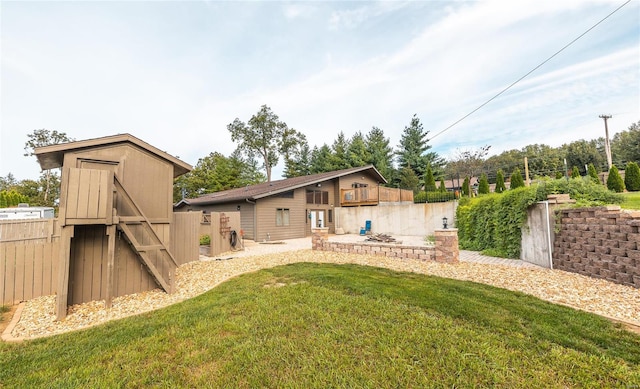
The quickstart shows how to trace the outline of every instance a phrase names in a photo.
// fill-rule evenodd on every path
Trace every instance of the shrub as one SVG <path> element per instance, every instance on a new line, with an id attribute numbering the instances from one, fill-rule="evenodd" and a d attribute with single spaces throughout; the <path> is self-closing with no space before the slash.
<path id="1" fill-rule="evenodd" d="M 426 203 L 445 202 L 455 200 L 455 192 L 439 192 L 441 191 L 429 192 L 422 191 L 414 195 L 414 203 Z"/>
<path id="2" fill-rule="evenodd" d="M 504 181 L 504 175 L 503 170 L 499 169 L 496 174 L 496 180 L 495 193 L 501 193 L 505 191 L 506 187 Z"/>
<path id="3" fill-rule="evenodd" d="M 470 190 L 470 188 L 469 177 L 465 177 L 462 188 L 462 192 L 463 196 L 469 196 Z"/>
<path id="4" fill-rule="evenodd" d="M 430 164 L 428 164 L 427 169 L 425 176 L 425 185 L 424 190 L 428 192 L 435 192 L 437 189 L 434 176 Z"/>
<path id="5" fill-rule="evenodd" d="M 524 187 L 524 181 L 519 169 L 520 168 L 516 168 L 513 172 L 510 177 L 510 189 L 516 189 L 520 187 Z"/>
<path id="6" fill-rule="evenodd" d="M 571 178 L 577 178 L 581 177 L 579 170 L 576 166 L 573 166 L 571 173 Z"/>
<path id="7" fill-rule="evenodd" d="M 479 181 L 478 193 L 481 194 L 489 194 L 490 190 L 487 176 L 483 173 Z"/>
<path id="8" fill-rule="evenodd" d="M 609 171 L 609 175 L 607 179 L 607 188 L 615 192 L 619 193 L 623 192 L 625 188 L 624 183 L 615 165 L 612 165 Z"/>
<path id="9" fill-rule="evenodd" d="M 211 239 L 209 235 L 201 235 L 200 238 L 200 245 L 208 245 L 211 243 Z"/>
<path id="10" fill-rule="evenodd" d="M 598 183 L 594 183 L 590 177 L 580 177 L 582 178 L 568 180 L 564 179 L 546 180 L 540 180 L 536 188 L 538 201 L 546 200 L 549 194 L 569 194 L 572 199 L 576 200 L 578 206 L 594 206 L 610 204 L 618 204 L 622 203 L 623 199 L 622 195 L 612 192 L 602 185 Z"/>
<path id="11" fill-rule="evenodd" d="M 600 180 L 599 179 L 598 174 L 593 163 L 589 163 L 591 164 L 588 164 L 588 175 L 594 183 L 600 184 Z"/>
<path id="12" fill-rule="evenodd" d="M 439 191 L 443 193 L 444 193 L 448 190 L 446 190 L 446 186 L 444 180 L 445 179 L 441 179 L 440 184 Z"/>
<path id="13" fill-rule="evenodd" d="M 625 176 L 624 183 L 627 190 L 632 191 L 640 191 L 640 168 L 638 164 L 634 162 L 628 162 L 625 169 Z"/>

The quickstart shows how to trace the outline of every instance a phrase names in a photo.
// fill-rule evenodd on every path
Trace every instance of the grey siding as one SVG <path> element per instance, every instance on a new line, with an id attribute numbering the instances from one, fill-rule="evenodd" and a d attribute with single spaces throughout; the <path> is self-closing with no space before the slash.
<path id="1" fill-rule="evenodd" d="M 294 191 L 294 199 L 274 196 L 257 200 L 256 214 L 258 227 L 256 241 L 264 241 L 269 233 L 269 240 L 276 240 L 300 238 L 305 237 L 306 210 L 305 212 L 305 189 L 298 189 Z M 283 208 L 289 209 L 290 217 L 288 226 L 276 226 L 276 209 Z"/>

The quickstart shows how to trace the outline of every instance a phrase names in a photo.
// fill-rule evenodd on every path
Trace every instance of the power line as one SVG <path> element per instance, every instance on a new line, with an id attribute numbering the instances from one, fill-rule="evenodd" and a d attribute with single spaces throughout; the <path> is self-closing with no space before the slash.
<path id="1" fill-rule="evenodd" d="M 626 2 L 617 8 L 581 34 L 559 50 L 521 77 L 495 95 L 467 114 L 433 136 L 428 140 L 431 140 L 447 131 L 473 114 L 498 97 L 521 81 L 542 66 L 552 59 L 603 22 L 618 11 L 632 0 L 627 0 Z"/>

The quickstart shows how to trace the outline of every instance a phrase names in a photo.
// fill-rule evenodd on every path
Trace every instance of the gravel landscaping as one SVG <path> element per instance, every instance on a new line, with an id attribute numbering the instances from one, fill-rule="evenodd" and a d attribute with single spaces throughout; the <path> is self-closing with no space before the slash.
<path id="1" fill-rule="evenodd" d="M 237 275 L 266 268 L 298 262 L 331 263 L 343 264 L 347 263 L 382 267 L 394 270 L 426 274 L 455 279 L 473 281 L 529 294 L 554 303 L 562 304 L 640 326 L 640 290 L 626 286 L 562 271 L 533 267 L 521 267 L 465 262 L 453 265 L 413 260 L 397 260 L 374 256 L 354 255 L 313 251 L 305 247 L 310 246 L 310 239 L 298 240 L 263 245 L 247 242 L 246 251 L 227 253 L 215 259 L 202 256 L 200 261 L 185 264 L 178 269 L 176 293 L 170 295 L 158 290 L 115 298 L 109 311 L 104 308 L 104 301 L 96 301 L 70 307 L 68 316 L 62 321 L 55 321 L 55 296 L 46 296 L 30 300 L 25 303 L 18 322 L 4 338 L 25 339 L 46 336 L 66 332 L 157 309 L 194 297 Z"/>

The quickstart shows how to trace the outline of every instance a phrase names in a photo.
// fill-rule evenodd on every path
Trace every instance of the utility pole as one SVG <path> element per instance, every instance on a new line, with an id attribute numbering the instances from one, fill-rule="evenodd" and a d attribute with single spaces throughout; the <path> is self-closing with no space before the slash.
<path id="1" fill-rule="evenodd" d="M 612 166 L 612 159 L 610 146 L 609 137 L 608 127 L 607 123 L 607 119 L 612 118 L 612 116 L 610 115 L 600 115 L 599 117 L 603 119 L 604 119 L 605 129 L 605 152 L 607 157 L 608 167 L 610 170 Z"/>

